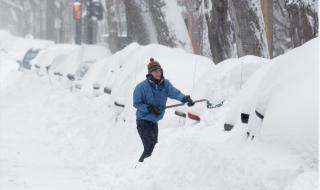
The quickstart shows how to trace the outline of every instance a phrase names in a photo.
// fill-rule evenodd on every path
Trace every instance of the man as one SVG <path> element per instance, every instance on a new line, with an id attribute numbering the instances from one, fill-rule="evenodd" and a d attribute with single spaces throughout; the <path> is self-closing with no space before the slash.
<path id="1" fill-rule="evenodd" d="M 138 162 L 143 162 L 145 158 L 149 157 L 152 153 L 155 146 L 158 140 L 158 121 L 162 119 L 164 115 L 165 111 L 166 102 L 168 97 L 182 102 L 183 103 L 187 103 L 188 106 L 193 106 L 194 103 L 190 96 L 186 96 L 174 87 L 168 80 L 164 78 L 163 71 L 160 64 L 151 57 L 148 67 L 148 74 L 146 75 L 146 79 L 137 85 L 134 91 L 133 98 L 133 103 L 135 108 L 137 109 L 136 114 L 137 129 L 140 137 L 144 146 L 144 150 Z"/>

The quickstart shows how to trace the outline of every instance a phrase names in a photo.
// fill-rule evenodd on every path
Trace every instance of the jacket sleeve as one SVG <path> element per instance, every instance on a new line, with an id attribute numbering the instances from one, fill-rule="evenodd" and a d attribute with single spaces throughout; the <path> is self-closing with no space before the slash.
<path id="1" fill-rule="evenodd" d="M 148 113 L 149 112 L 147 106 L 148 108 L 148 104 L 145 104 L 142 99 L 142 94 L 143 96 L 142 90 L 140 85 L 138 85 L 135 89 L 133 95 L 133 106 L 137 109 L 142 112 Z"/>
<path id="2" fill-rule="evenodd" d="M 183 102 L 183 101 L 185 97 L 186 96 L 182 93 L 171 84 L 170 81 L 167 80 L 168 98 L 169 97 L 173 99 L 175 99 L 179 101 Z"/>

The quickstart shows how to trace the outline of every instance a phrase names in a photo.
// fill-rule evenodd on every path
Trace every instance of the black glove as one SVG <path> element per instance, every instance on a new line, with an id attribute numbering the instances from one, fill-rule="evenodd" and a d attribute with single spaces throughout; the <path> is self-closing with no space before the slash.
<path id="1" fill-rule="evenodd" d="M 155 114 L 156 115 L 160 115 L 161 114 L 161 110 L 157 107 L 153 105 L 148 105 L 147 109 L 148 109 L 149 112 Z"/>
<path id="2" fill-rule="evenodd" d="M 184 97 L 183 101 L 185 104 L 186 102 L 189 107 L 194 105 L 195 103 L 194 102 L 189 95 L 188 95 Z"/>

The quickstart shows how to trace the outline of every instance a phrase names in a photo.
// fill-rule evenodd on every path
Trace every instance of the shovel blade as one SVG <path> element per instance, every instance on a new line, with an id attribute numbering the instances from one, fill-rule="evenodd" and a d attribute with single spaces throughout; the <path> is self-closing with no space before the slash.
<path id="1" fill-rule="evenodd" d="M 189 118 L 196 121 L 200 121 L 200 117 L 197 115 L 193 114 L 189 112 L 188 113 L 188 118 Z"/>
<path id="2" fill-rule="evenodd" d="M 179 111 L 176 110 L 175 113 L 175 115 L 185 118 L 186 118 L 186 113 Z"/>

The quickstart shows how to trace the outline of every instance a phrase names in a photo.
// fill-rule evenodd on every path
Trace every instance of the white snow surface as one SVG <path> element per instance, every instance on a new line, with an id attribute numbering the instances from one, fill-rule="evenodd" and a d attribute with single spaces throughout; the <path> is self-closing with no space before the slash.
<path id="1" fill-rule="evenodd" d="M 88 96 L 83 93 L 71 93 L 67 87 L 57 81 L 52 85 L 46 77 L 38 77 L 33 71 L 19 72 L 13 69 L 3 81 L 8 85 L 0 89 L 0 189 L 16 190 L 59 189 L 95 190 L 112 189 L 122 190 L 179 189 L 214 189 L 229 190 L 238 189 L 255 190 L 259 189 L 278 190 L 318 189 L 318 89 L 317 77 L 318 73 L 318 39 L 315 39 L 271 61 L 251 56 L 228 60 L 215 66 L 209 59 L 186 53 L 182 50 L 155 45 L 143 46 L 133 44 L 92 67 L 82 81 L 84 85 L 99 81 L 103 87 L 109 77 L 113 78 L 113 83 L 108 83 L 112 88 L 112 95 Z M 225 99 L 225 105 L 219 108 L 199 111 L 201 122 L 197 124 L 187 122 L 183 124 L 179 118 L 173 115 L 172 110 L 167 112 L 165 117 L 159 124 L 159 141 L 151 158 L 134 168 L 142 151 L 142 144 L 136 131 L 135 116 L 132 106 L 132 91 L 135 84 L 144 79 L 147 62 L 152 56 L 162 64 L 167 78 L 185 93 L 190 93 L 196 98 L 201 97 L 213 100 Z M 261 126 L 250 117 L 249 124 L 259 128 L 257 137 L 252 141 L 245 138 L 245 127 L 240 123 L 239 112 L 255 109 L 264 110 L 265 118 Z M 124 109 L 113 106 L 112 102 L 121 96 L 128 108 Z M 231 121 L 236 126 L 229 133 L 223 130 L 224 121 Z M 1 65 L 9 64 L 10 60 L 3 55 Z M 103 75 L 101 69 L 116 73 Z M 188 111 L 202 110 L 196 108 L 182 108 Z M 194 78 L 192 73 L 197 73 Z"/>
<path id="2" fill-rule="evenodd" d="M 8 52 L 11 56 L 21 60 L 27 51 L 31 48 L 40 49 L 44 49 L 54 44 L 54 42 L 53 41 L 45 40 L 37 40 L 24 38 L 18 37 L 11 35 L 8 31 L 4 30 L 0 30 L 0 49 L 3 51 Z"/>
<path id="3" fill-rule="evenodd" d="M 55 68 L 53 68 L 54 71 L 59 72 L 64 75 L 71 74 L 76 74 L 79 68 L 85 65 L 90 65 L 90 66 L 102 59 L 107 57 L 111 54 L 109 50 L 105 47 L 100 45 L 83 45 L 74 49 L 68 56 L 64 61 Z"/>

